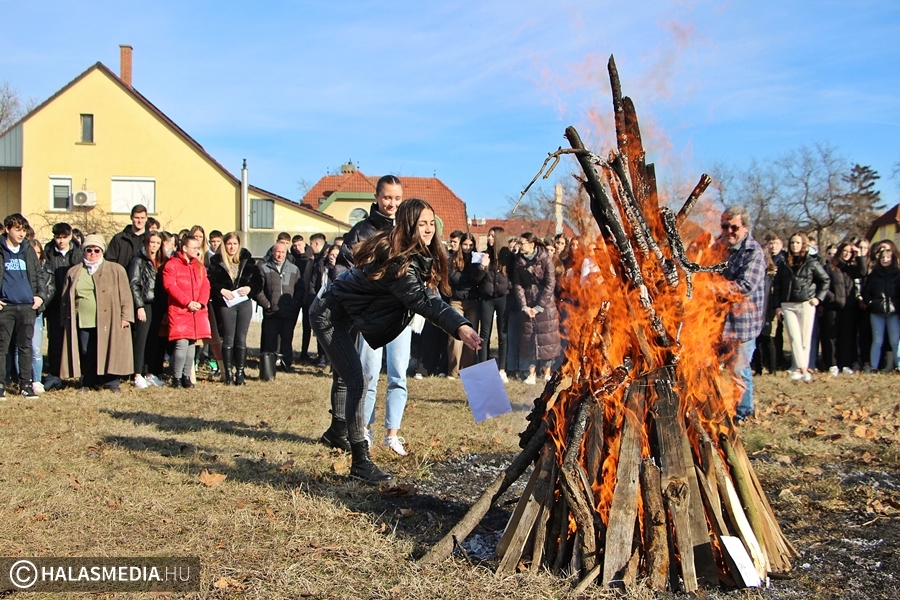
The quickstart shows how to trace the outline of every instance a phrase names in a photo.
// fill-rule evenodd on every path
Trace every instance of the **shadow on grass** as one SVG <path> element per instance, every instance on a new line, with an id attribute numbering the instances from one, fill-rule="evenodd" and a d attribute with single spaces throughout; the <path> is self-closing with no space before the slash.
<path id="1" fill-rule="evenodd" d="M 113 418 L 126 421 L 130 421 L 135 425 L 151 425 L 160 430 L 175 433 L 184 433 L 208 430 L 261 440 L 294 442 L 299 443 L 317 443 L 314 439 L 292 433 L 271 430 L 265 422 L 253 425 L 237 421 L 212 420 L 186 416 L 170 416 L 143 411 L 121 411 L 101 409 L 101 413 L 107 414 Z"/>

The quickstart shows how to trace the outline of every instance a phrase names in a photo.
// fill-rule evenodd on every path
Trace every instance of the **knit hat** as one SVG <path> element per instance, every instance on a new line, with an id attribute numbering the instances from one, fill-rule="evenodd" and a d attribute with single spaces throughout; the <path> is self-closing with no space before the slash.
<path id="1" fill-rule="evenodd" d="M 85 237 L 83 242 L 82 247 L 87 247 L 92 246 L 99 247 L 104 253 L 106 250 L 106 243 L 102 235 L 98 234 L 90 234 Z"/>

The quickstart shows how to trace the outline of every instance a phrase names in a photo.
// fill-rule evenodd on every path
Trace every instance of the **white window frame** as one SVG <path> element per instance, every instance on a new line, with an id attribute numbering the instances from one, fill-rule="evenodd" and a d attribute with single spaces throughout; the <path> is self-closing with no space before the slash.
<path id="1" fill-rule="evenodd" d="M 115 176 L 111 177 L 110 190 L 110 212 L 113 214 L 131 214 L 132 207 L 137 204 L 142 204 L 147 207 L 148 214 L 156 214 L 156 177 L 131 177 Z M 117 210 L 115 204 L 116 199 L 114 187 L 116 183 L 121 183 L 123 182 L 138 182 L 145 183 L 149 182 L 153 184 L 153 197 L 149 202 L 144 200 L 140 201 L 131 200 L 131 204 L 123 210 Z"/>
<path id="2" fill-rule="evenodd" d="M 48 188 L 49 196 L 49 212 L 55 212 L 60 213 L 72 211 L 72 196 L 73 192 L 72 185 L 72 176 L 68 175 L 50 175 Z M 54 207 L 54 187 L 59 186 L 64 184 L 67 185 L 69 189 L 69 195 L 67 208 L 63 209 Z"/>

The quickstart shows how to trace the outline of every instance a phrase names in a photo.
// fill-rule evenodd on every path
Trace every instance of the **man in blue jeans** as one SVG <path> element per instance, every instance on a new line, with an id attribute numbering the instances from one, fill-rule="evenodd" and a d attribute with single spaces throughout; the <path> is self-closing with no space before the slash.
<path id="1" fill-rule="evenodd" d="M 730 365 L 735 382 L 743 391 L 741 399 L 736 408 L 735 420 L 742 421 L 754 414 L 752 369 L 751 361 L 755 348 L 755 341 L 764 325 L 765 287 L 765 259 L 761 245 L 750 234 L 750 216 L 743 206 L 733 206 L 726 209 L 721 218 L 721 234 L 717 243 L 724 244 L 729 253 L 728 266 L 723 275 L 732 282 L 743 297 L 742 301 L 734 304 L 726 318 L 723 339 L 738 344 Z"/>
<path id="2" fill-rule="evenodd" d="M 26 230 L 30 225 L 23 215 L 16 213 L 6 217 L 3 224 L 8 232 L 0 237 L 0 365 L 6 365 L 6 356 L 13 339 L 19 354 L 19 379 L 20 395 L 31 399 L 37 396 L 32 387 L 32 340 L 37 310 L 48 298 L 47 284 L 42 274 L 38 256 L 31 244 L 25 240 Z M 6 390 L 0 379 L 0 399 L 6 399 Z M 40 381 L 40 372 L 36 377 Z"/>
<path id="3" fill-rule="evenodd" d="M 383 444 L 402 456 L 406 456 L 405 441 L 398 434 L 408 396 L 406 376 L 410 357 L 412 333 L 411 327 L 407 327 L 400 335 L 383 347 L 386 353 L 388 384 L 386 397 L 385 436 Z M 344 237 L 338 262 L 348 268 L 353 266 L 353 248 L 379 231 L 393 228 L 395 215 L 403 199 L 402 184 L 396 176 L 387 175 L 380 178 L 376 185 L 375 200 L 366 219 L 356 224 Z M 365 433 L 366 439 L 371 446 L 377 388 L 383 357 L 382 348 L 373 349 L 359 336 L 358 349 L 367 385 L 367 391 L 364 403 L 364 416 L 367 427 Z M 332 427 L 322 436 L 322 442 L 333 447 L 343 447 L 343 440 L 337 443 L 341 431 L 346 432 L 346 423 L 340 421 L 344 415 L 333 415 Z"/>

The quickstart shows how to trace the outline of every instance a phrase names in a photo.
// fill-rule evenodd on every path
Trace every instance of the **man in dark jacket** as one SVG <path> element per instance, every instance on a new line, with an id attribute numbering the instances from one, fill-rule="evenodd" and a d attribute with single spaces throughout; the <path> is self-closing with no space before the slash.
<path id="1" fill-rule="evenodd" d="M 142 248 L 146 232 L 147 208 L 141 204 L 136 204 L 131 211 L 131 218 L 132 224 L 114 236 L 108 245 L 104 258 L 109 261 L 118 263 L 126 270 L 133 256 Z"/>
<path id="2" fill-rule="evenodd" d="M 25 241 L 26 230 L 30 225 L 23 215 L 16 213 L 5 217 L 4 224 L 7 233 L 0 237 L 0 365 L 5 365 L 10 342 L 14 338 L 19 355 L 19 382 L 21 395 L 30 398 L 37 396 L 32 387 L 32 339 L 37 311 L 48 298 L 48 291 L 37 254 L 31 244 Z M 4 384 L 0 380 L 0 400 L 6 397 Z M 36 376 L 40 382 L 40 372 Z"/>
<path id="3" fill-rule="evenodd" d="M 292 346 L 294 330 L 301 298 L 303 293 L 301 276 L 298 268 L 287 260 L 288 244 L 280 240 L 274 246 L 272 257 L 259 266 L 263 280 L 263 288 L 256 298 L 257 303 L 265 309 L 262 324 L 262 343 L 261 352 L 275 352 L 279 347 L 279 337 L 282 369 L 286 372 L 292 372 L 293 353 Z"/>
<path id="4" fill-rule="evenodd" d="M 45 258 L 44 270 L 53 274 L 53 278 L 55 282 L 55 293 L 49 298 L 44 313 L 46 317 L 48 348 L 48 380 L 44 383 L 51 387 L 62 384 L 59 379 L 63 348 L 63 339 L 65 328 L 61 313 L 61 298 L 67 271 L 74 265 L 83 262 L 83 251 L 73 243 L 73 228 L 66 222 L 55 224 L 52 229 L 54 237 L 53 241 L 47 243 L 44 250 Z"/>
<path id="5" fill-rule="evenodd" d="M 307 245 L 303 236 L 298 234 L 292 237 L 290 253 L 293 259 L 293 263 L 298 267 L 304 282 L 306 281 L 306 271 L 309 264 L 314 262 L 315 256 L 310 246 Z M 311 330 L 308 315 L 308 307 L 304 298 L 301 303 L 302 321 L 302 336 L 301 349 L 299 359 L 303 362 L 311 362 L 308 352 L 309 345 L 311 338 Z"/>
<path id="6" fill-rule="evenodd" d="M 411 351 L 412 329 L 407 325 L 393 340 L 385 345 L 388 381 L 387 389 L 385 426 L 387 434 L 383 444 L 402 456 L 406 454 L 402 440 L 398 434 L 408 396 L 406 377 Z M 376 185 L 375 200 L 370 209 L 369 216 L 355 225 L 344 238 L 339 257 L 340 264 L 348 268 L 354 265 L 353 252 L 355 247 L 379 231 L 393 228 L 395 215 L 403 199 L 402 182 L 395 176 L 387 175 L 380 178 Z M 376 393 L 382 362 L 382 348 L 372 348 L 361 335 L 358 346 L 360 358 L 367 383 L 364 413 L 367 440 L 372 443 L 371 425 L 374 421 Z"/>
<path id="7" fill-rule="evenodd" d="M 310 289 L 311 283 L 315 275 L 316 262 L 324 259 L 324 253 L 326 245 L 326 236 L 321 233 L 316 233 L 309 237 L 311 238 L 305 250 L 309 257 L 301 271 L 303 288 L 304 292 Z M 302 302 L 303 335 L 301 349 L 301 356 L 309 357 L 308 352 L 311 335 L 311 329 L 307 329 L 309 322 L 309 309 L 315 297 L 316 291 L 311 294 L 305 293 Z M 318 368 L 324 368 L 327 364 L 327 360 L 317 340 Z"/>

